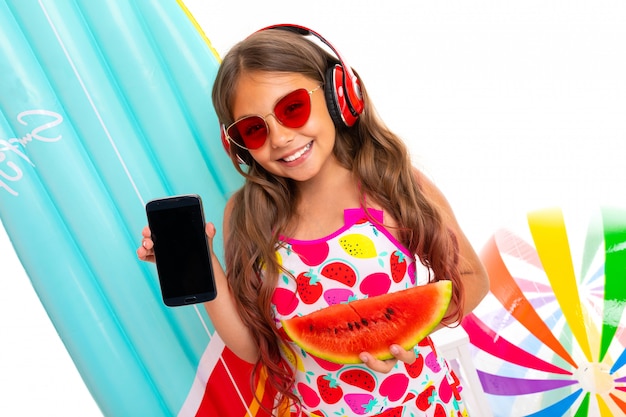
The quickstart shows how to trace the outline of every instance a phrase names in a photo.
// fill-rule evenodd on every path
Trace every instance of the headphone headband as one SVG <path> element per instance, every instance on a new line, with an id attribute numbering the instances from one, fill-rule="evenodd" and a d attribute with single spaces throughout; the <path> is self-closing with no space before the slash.
<path id="1" fill-rule="evenodd" d="M 317 32 L 304 26 L 293 24 L 275 24 L 260 29 L 256 32 L 272 29 L 278 29 L 293 32 L 304 36 L 311 35 L 317 38 L 323 43 L 331 49 L 338 59 L 343 70 L 343 85 L 344 89 L 352 115 L 356 118 L 363 112 L 363 100 L 359 81 L 349 65 L 347 65 L 339 51 L 333 45 Z"/>

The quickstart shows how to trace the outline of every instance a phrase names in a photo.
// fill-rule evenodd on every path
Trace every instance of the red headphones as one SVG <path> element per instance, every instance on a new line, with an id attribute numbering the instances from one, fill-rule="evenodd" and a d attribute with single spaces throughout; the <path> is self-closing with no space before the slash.
<path id="1" fill-rule="evenodd" d="M 308 28 L 293 24 L 278 24 L 265 27 L 256 32 L 272 29 L 278 29 L 293 32 L 304 36 L 313 35 L 332 50 L 340 62 L 327 70 L 324 88 L 325 96 L 329 113 L 336 126 L 353 126 L 364 109 L 363 99 L 359 80 L 350 67 L 345 62 L 337 49 L 318 33 Z M 225 126 L 221 125 L 221 141 L 228 153 L 230 145 L 225 132 Z"/>

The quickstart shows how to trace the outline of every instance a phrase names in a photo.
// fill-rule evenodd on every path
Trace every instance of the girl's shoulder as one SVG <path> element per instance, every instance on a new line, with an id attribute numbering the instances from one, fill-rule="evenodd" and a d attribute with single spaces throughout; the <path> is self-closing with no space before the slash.
<path id="1" fill-rule="evenodd" d="M 441 210 L 446 211 L 451 211 L 450 207 L 446 198 L 443 193 L 425 172 L 414 166 L 412 170 L 413 175 L 421 193 Z"/>

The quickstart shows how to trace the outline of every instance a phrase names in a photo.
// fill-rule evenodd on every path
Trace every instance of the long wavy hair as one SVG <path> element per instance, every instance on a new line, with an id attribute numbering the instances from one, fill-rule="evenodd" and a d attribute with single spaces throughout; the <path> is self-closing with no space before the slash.
<path id="1" fill-rule="evenodd" d="M 272 314 L 271 301 L 280 273 L 289 273 L 282 270 L 275 253 L 292 217 L 298 200 L 298 187 L 295 181 L 270 174 L 252 158 L 248 152 L 231 145 L 230 153 L 234 166 L 245 178 L 244 186 L 234 194 L 228 234 L 225 238 L 225 263 L 228 280 L 238 305 L 238 312 L 256 340 L 260 355 L 253 374 L 253 380 L 265 369 L 270 384 L 279 394 L 279 403 L 300 402 L 293 392 L 294 372 L 281 358 L 281 349 L 289 349 L 281 341 Z M 364 110 L 356 124 L 351 127 L 337 126 L 334 155 L 342 166 L 351 171 L 360 182 L 361 204 L 365 209 L 365 201 L 375 201 L 397 221 L 399 240 L 432 271 L 430 281 L 447 279 L 453 282 L 452 307 L 442 323 L 453 324 L 460 320 L 463 310 L 462 283 L 460 278 L 457 239 L 445 223 L 438 207 L 424 195 L 415 175 L 406 146 L 377 116 L 364 86 L 361 82 L 364 104 Z M 271 29 L 255 33 L 234 46 L 223 59 L 213 87 L 212 99 L 220 123 L 227 126 L 234 121 L 232 112 L 235 89 L 240 75 L 252 72 L 276 72 L 299 73 L 324 85 L 327 69 L 338 63 L 338 59 L 304 36 L 284 30 Z"/>

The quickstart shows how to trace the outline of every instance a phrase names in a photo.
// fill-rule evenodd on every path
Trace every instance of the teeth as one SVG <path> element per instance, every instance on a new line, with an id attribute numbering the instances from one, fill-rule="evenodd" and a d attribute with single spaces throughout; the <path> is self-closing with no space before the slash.
<path id="1" fill-rule="evenodd" d="M 286 162 L 291 162 L 296 160 L 299 158 L 306 152 L 311 148 L 311 143 L 308 143 L 306 146 L 299 151 L 290 156 L 283 158 Z"/>

